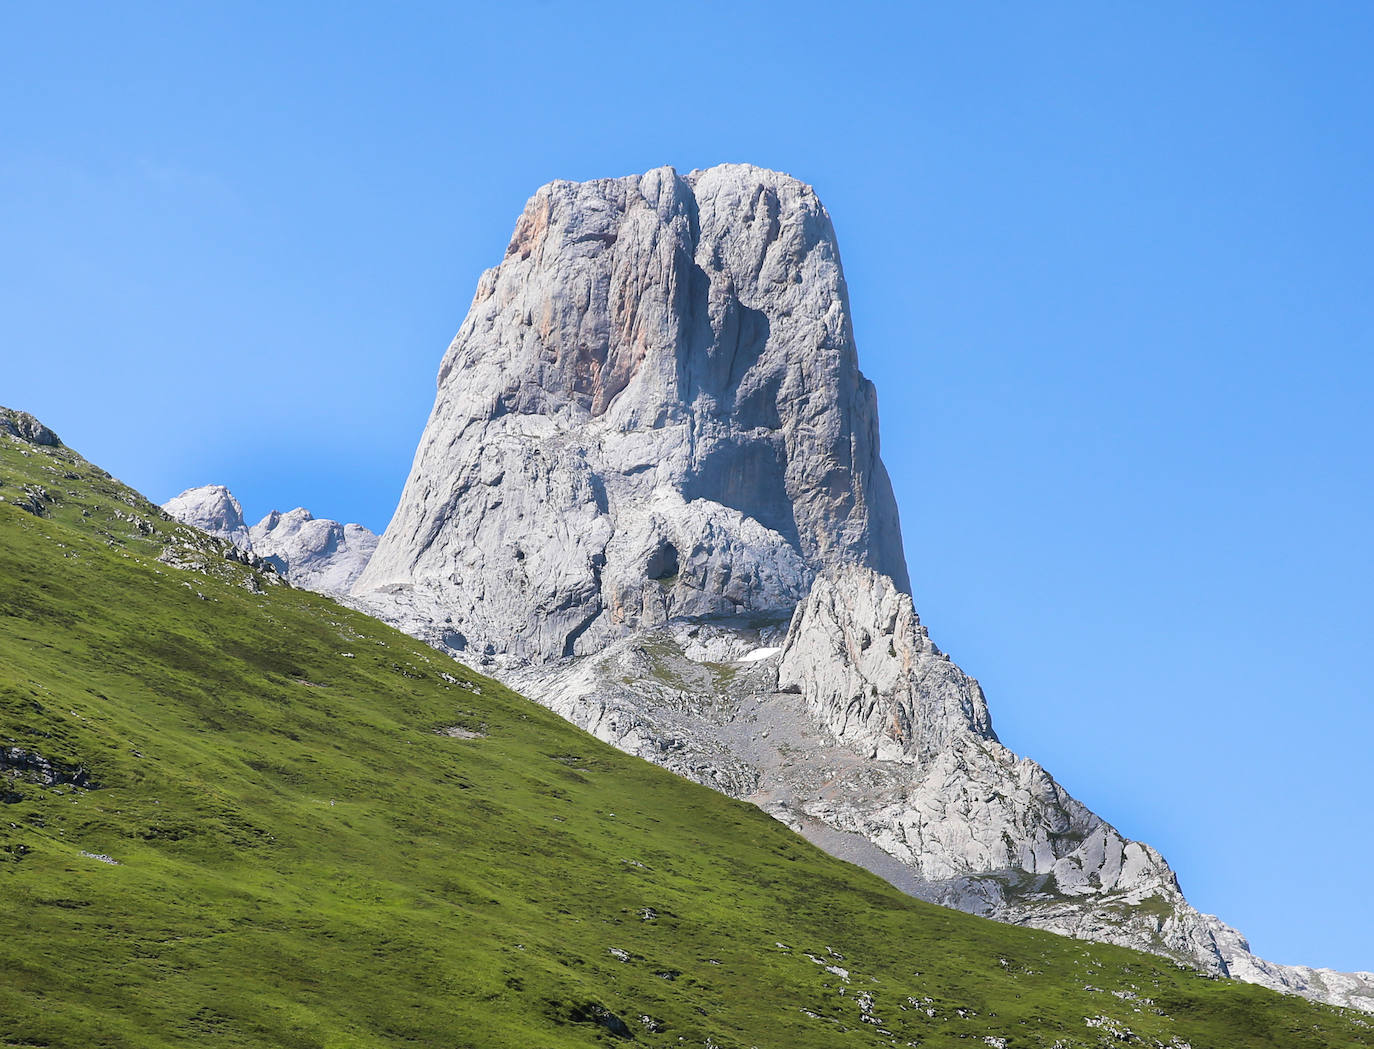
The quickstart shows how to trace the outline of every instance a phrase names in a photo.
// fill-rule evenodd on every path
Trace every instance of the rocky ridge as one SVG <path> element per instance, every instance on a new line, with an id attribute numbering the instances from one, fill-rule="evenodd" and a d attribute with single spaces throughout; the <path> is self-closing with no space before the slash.
<path id="1" fill-rule="evenodd" d="M 250 528 L 244 520 L 241 504 L 224 485 L 209 485 L 191 488 L 163 504 L 163 510 L 175 519 L 233 543 L 239 550 L 272 565 L 277 573 L 293 585 L 337 597 L 345 595 L 360 574 L 377 546 L 377 536 L 362 525 L 315 518 L 303 507 L 284 514 L 274 510 Z"/>

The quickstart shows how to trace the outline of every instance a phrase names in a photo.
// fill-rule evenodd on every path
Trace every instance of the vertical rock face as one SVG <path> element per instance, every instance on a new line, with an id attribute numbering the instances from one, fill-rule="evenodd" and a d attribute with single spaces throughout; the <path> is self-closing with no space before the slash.
<path id="1" fill-rule="evenodd" d="M 895 501 L 878 454 L 876 394 L 858 369 L 845 285 L 830 219 L 811 188 L 783 174 L 729 164 L 681 177 L 668 167 L 630 178 L 546 185 L 528 202 L 500 265 L 482 275 L 471 309 L 440 367 L 438 396 L 395 516 L 353 592 L 366 606 L 464 655 L 540 660 L 589 652 L 616 636 L 677 617 L 791 610 L 821 567 L 849 563 L 867 565 L 908 588 Z"/>

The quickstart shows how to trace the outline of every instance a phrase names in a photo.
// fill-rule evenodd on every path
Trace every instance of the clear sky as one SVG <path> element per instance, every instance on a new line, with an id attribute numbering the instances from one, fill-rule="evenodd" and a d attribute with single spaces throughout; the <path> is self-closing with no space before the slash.
<path id="1" fill-rule="evenodd" d="M 823 3 L 144 4 L 7 4 L 0 8 L 0 403 L 33 411 L 80 451 L 159 501 L 200 482 L 228 483 L 253 519 L 276 507 L 386 526 L 432 400 L 439 357 L 463 318 L 480 270 L 499 261 L 519 208 L 540 183 L 742 160 L 787 171 L 817 186 L 841 238 L 863 368 L 879 387 L 884 455 L 899 499 L 916 603 L 935 640 L 984 684 L 1003 741 L 1038 760 L 1107 820 L 1165 853 L 1193 902 L 1245 930 L 1257 951 L 1280 961 L 1374 970 L 1374 792 L 1372 788 L 1374 329 L 1374 6 L 1367 3 Z"/>

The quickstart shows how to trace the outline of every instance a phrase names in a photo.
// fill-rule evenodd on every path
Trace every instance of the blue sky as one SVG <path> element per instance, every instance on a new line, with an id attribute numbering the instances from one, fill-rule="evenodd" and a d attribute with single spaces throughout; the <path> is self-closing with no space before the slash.
<path id="1" fill-rule="evenodd" d="M 4 348 L 0 403 L 33 410 L 79 450 L 158 500 L 205 481 L 230 484 L 252 517 L 297 505 L 380 529 L 388 521 L 433 397 L 435 371 L 483 268 L 498 262 L 520 206 L 540 183 L 741 160 L 788 171 L 816 186 L 840 234 L 863 368 L 879 387 L 884 453 L 900 502 L 916 603 L 935 640 L 984 683 L 1000 734 L 1127 834 L 1153 843 L 1172 861 L 1191 900 L 1243 929 L 1259 952 L 1280 961 L 1374 970 L 1374 904 L 1362 885 L 1374 859 L 1371 797 L 1374 375 L 1374 134 L 1374 7 L 1361 3 L 612 4 L 518 3 L 473 5 L 6 5 L 0 12 L 0 322 Z"/>

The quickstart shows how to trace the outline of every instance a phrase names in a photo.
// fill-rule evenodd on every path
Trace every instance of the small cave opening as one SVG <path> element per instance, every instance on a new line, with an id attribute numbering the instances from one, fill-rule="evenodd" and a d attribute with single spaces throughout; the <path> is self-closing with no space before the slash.
<path id="1" fill-rule="evenodd" d="M 671 587 L 677 578 L 680 570 L 678 549 L 671 543 L 665 541 L 651 554 L 646 569 L 647 578 L 658 582 L 665 587 Z"/>

